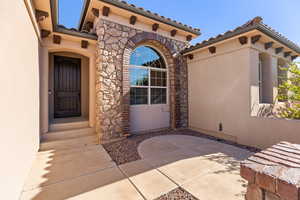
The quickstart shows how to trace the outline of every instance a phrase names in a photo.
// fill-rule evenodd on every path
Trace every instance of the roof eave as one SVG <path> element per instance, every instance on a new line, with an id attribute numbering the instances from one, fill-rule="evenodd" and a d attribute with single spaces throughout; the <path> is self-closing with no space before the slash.
<path id="1" fill-rule="evenodd" d="M 175 22 L 170 21 L 167 19 L 162 18 L 154 14 L 148 12 L 144 10 L 142 10 L 138 8 L 133 7 L 127 4 L 125 4 L 119 1 L 111 0 L 97 0 L 115 6 L 119 8 L 124 9 L 129 11 L 143 16 L 151 19 L 177 28 L 193 34 L 198 36 L 201 35 L 201 32 L 199 31 L 180 24 Z M 83 9 L 79 24 L 79 30 L 81 30 L 86 16 L 88 7 L 90 2 L 90 0 L 86 0 Z"/>
<path id="2" fill-rule="evenodd" d="M 50 0 L 50 10 L 52 18 L 52 30 L 55 31 L 58 21 L 57 18 L 58 20 L 58 0 Z"/>
<path id="3" fill-rule="evenodd" d="M 194 51 L 211 45 L 231 38 L 242 34 L 245 33 L 249 32 L 253 30 L 258 30 L 272 38 L 280 43 L 284 44 L 284 45 L 293 50 L 297 53 L 300 54 L 300 48 L 296 45 L 290 41 L 289 41 L 281 36 L 280 36 L 273 31 L 261 24 L 257 24 L 237 31 L 215 40 L 211 41 L 207 41 L 206 43 L 194 46 L 190 48 L 186 49 L 181 52 L 182 54 L 186 54 Z"/>
<path id="4" fill-rule="evenodd" d="M 62 33 L 69 35 L 71 35 L 84 38 L 93 40 L 97 40 L 97 36 L 93 34 L 89 34 L 81 32 L 73 31 L 69 29 L 64 28 L 57 26 L 56 27 L 55 32 Z"/>
<path id="5" fill-rule="evenodd" d="M 81 32 L 73 31 L 69 29 L 61 27 L 58 24 L 58 0 L 50 0 L 51 13 L 52 19 L 53 32 L 61 33 L 70 35 L 84 38 L 93 40 L 97 40 L 97 36 L 95 35 Z M 88 4 L 90 0 L 85 0 L 85 4 L 83 5 L 88 5 Z"/>
<path id="6" fill-rule="evenodd" d="M 289 48 L 293 50 L 297 53 L 300 54 L 300 47 L 299 47 L 290 41 L 281 36 L 280 36 L 264 26 L 265 25 L 260 24 L 255 28 L 260 31 L 277 41 L 283 44 Z"/>
<path id="7" fill-rule="evenodd" d="M 80 19 L 78 25 L 78 30 L 81 30 L 83 25 L 86 14 L 91 0 L 84 0 L 83 5 L 80 16 Z"/>
<path id="8" fill-rule="evenodd" d="M 240 31 L 233 32 L 229 34 L 224 37 L 222 37 L 218 39 L 211 41 L 207 41 L 206 43 L 194 46 L 190 48 L 186 49 L 181 52 L 182 54 L 186 54 L 191 52 L 195 50 L 202 49 L 200 48 L 206 47 L 213 44 L 226 40 L 239 35 L 244 33 L 249 32 L 257 28 L 254 26 L 251 27 L 248 27 L 244 29 L 238 30 Z"/>

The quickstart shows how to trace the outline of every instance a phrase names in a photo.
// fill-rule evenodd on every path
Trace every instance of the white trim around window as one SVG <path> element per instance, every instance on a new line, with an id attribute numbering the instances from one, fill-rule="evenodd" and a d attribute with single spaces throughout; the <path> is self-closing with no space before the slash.
<path id="1" fill-rule="evenodd" d="M 169 77 L 167 68 L 161 69 L 163 68 L 157 68 L 141 66 L 131 65 L 129 67 L 129 72 L 131 68 L 142 69 L 147 69 L 148 71 L 148 85 L 146 86 L 131 85 L 131 82 L 130 84 L 130 88 L 147 88 L 148 90 L 148 97 L 147 104 L 143 104 L 131 105 L 129 106 L 139 106 L 154 105 L 152 106 L 159 105 L 168 105 L 169 103 L 169 91 L 168 87 L 169 85 Z M 151 104 L 151 88 L 162 89 L 166 89 L 166 103 L 158 104 Z M 166 72 L 166 86 L 151 86 L 151 70 L 156 71 Z M 130 72 L 129 75 L 130 77 Z"/>

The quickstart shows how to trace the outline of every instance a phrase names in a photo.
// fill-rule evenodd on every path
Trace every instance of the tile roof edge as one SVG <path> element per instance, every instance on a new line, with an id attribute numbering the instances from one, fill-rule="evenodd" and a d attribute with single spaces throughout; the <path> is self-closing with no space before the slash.
<path id="1" fill-rule="evenodd" d="M 296 44 L 279 33 L 275 31 L 275 30 L 268 26 L 260 23 L 257 27 L 257 31 L 258 30 L 264 33 L 275 40 L 285 45 L 289 48 L 293 50 L 299 54 L 300 54 L 300 47 Z"/>
<path id="2" fill-rule="evenodd" d="M 97 40 L 97 36 L 96 34 L 88 33 L 80 31 L 79 31 L 76 29 L 70 28 L 72 29 L 67 28 L 62 25 L 57 25 L 55 29 L 55 32 L 60 33 L 61 33 L 74 36 L 80 37 L 92 40 Z"/>
<path id="3" fill-rule="evenodd" d="M 285 37 L 270 27 L 265 24 L 264 25 L 261 21 L 252 25 L 250 25 L 253 20 L 250 20 L 245 24 L 239 27 L 238 27 L 233 31 L 228 31 L 225 33 L 201 42 L 188 48 L 183 50 L 181 53 L 184 54 L 191 52 L 195 50 L 200 49 L 205 47 L 219 42 L 239 35 L 256 29 L 267 35 L 273 39 L 293 50 L 299 54 L 300 54 L 300 47 L 296 44 Z M 247 27 L 242 27 L 242 26 L 246 26 Z"/>
<path id="4" fill-rule="evenodd" d="M 194 28 L 171 19 L 157 14 L 145 9 L 137 7 L 135 5 L 127 3 L 128 2 L 117 0 L 98 0 L 112 5 L 129 11 L 160 22 L 177 28 L 188 32 L 198 36 L 201 35 L 200 29 Z M 83 25 L 83 21 L 86 15 L 86 13 L 90 0 L 85 0 L 85 2 L 79 24 L 79 29 L 80 31 Z"/>
<path id="5" fill-rule="evenodd" d="M 248 27 L 244 29 L 240 30 L 239 30 L 235 32 L 228 33 L 228 35 L 225 35 L 228 31 L 225 33 L 220 37 L 218 37 L 219 35 L 213 38 L 209 38 L 208 40 L 205 40 L 200 43 L 195 44 L 188 48 L 187 48 L 180 52 L 183 54 L 185 54 L 191 52 L 195 50 L 200 49 L 207 46 L 223 41 L 231 38 L 244 33 L 249 32 L 256 29 L 256 25 L 254 26 Z"/>

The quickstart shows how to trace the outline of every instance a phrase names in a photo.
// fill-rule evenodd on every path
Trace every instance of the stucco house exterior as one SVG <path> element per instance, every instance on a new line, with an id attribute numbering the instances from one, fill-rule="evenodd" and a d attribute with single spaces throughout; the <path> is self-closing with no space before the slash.
<path id="1" fill-rule="evenodd" d="M 82 137 L 83 142 L 106 143 L 122 139 L 134 134 L 140 134 L 156 130 L 189 128 L 204 133 L 242 144 L 262 148 L 283 140 L 300 144 L 299 130 L 300 122 L 294 120 L 276 119 L 263 116 L 261 110 L 269 107 L 276 99 L 278 83 L 278 66 L 285 66 L 300 55 L 300 47 L 263 23 L 261 18 L 257 17 L 237 28 L 198 44 L 191 46 L 189 41 L 201 35 L 200 30 L 118 0 L 85 0 L 78 27 L 72 30 L 58 24 L 58 0 L 32 0 L 0 2 L 0 19 L 2 26 L 1 36 L 4 40 L 0 50 L 0 63 L 7 73 L 1 73 L 1 110 L 6 115 L 1 117 L 0 131 L 7 134 L 1 144 L 1 154 L 6 164 L 1 166 L 1 183 L 5 184 L 3 192 L 12 199 L 18 199 L 25 179 L 38 150 L 49 148 L 57 143 L 76 146 L 75 137 L 87 132 L 98 137 Z"/>
<path id="2" fill-rule="evenodd" d="M 68 53 L 83 55 L 81 68 L 87 70 L 81 72 L 81 97 L 79 113 L 99 135 L 99 140 L 103 141 L 122 138 L 133 132 L 147 131 L 151 129 L 159 129 L 169 127 L 187 127 L 187 79 L 182 77 L 187 77 L 187 72 L 180 68 L 186 60 L 179 52 L 188 46 L 188 41 L 200 34 L 199 30 L 191 28 L 165 18 L 160 17 L 154 14 L 117 1 L 103 1 L 86 2 L 81 18 L 79 30 L 69 30 L 57 24 L 57 6 L 54 0 L 53 2 L 47 2 L 52 9 L 47 11 L 52 15 L 41 22 L 42 32 L 50 34 L 43 37 L 48 46 L 42 50 L 45 58 L 50 52 L 51 56 L 44 61 L 41 73 L 46 76 L 41 83 L 43 101 L 41 101 L 41 125 L 42 133 L 50 132 L 55 120 L 55 92 L 51 82 L 48 77 L 53 77 L 53 71 L 48 63 L 55 63 L 56 56 L 62 56 L 58 52 L 68 51 Z M 136 79 L 140 79 L 144 72 L 148 73 L 149 69 L 143 69 L 138 67 L 148 66 L 159 70 L 152 69 L 151 73 L 154 79 L 162 79 L 154 85 L 134 83 L 130 82 L 129 73 L 136 73 Z M 165 96 L 165 99 L 158 100 L 154 103 L 150 102 L 150 93 L 145 102 L 130 103 L 130 96 L 150 91 L 159 95 Z M 162 61 L 162 63 L 142 63 L 137 55 L 149 51 L 149 62 L 153 62 L 154 58 Z M 139 49 L 135 53 L 136 58 L 131 59 L 134 49 L 139 46 L 144 46 L 144 49 Z M 137 94 L 130 94 L 130 89 L 135 86 Z M 51 20 L 50 27 L 46 25 L 47 20 Z M 136 97 L 138 101 L 143 101 L 142 97 Z M 75 48 L 75 52 L 69 52 Z M 130 66 L 136 65 L 135 69 Z M 164 78 L 166 83 L 161 82 Z M 150 124 L 148 119 L 152 119 Z"/>
<path id="3" fill-rule="evenodd" d="M 274 118 L 268 116 L 268 113 L 275 112 L 279 108 L 272 106 L 274 101 L 278 107 L 284 103 L 277 101 L 278 87 L 283 72 L 279 68 L 286 66 L 299 55 L 299 47 L 295 44 L 262 22 L 262 18 L 257 17 L 243 25 L 189 48 L 182 53 L 191 57 L 193 59 L 188 59 L 189 111 L 189 128 L 193 129 L 237 142 L 243 144 L 264 148 L 280 141 L 299 141 L 299 121 Z"/>

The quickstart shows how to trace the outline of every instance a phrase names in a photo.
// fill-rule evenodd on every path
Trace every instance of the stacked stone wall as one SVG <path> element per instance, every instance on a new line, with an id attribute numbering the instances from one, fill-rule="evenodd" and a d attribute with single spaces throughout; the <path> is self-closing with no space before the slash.
<path id="1" fill-rule="evenodd" d="M 129 66 L 130 56 L 132 52 L 137 46 L 144 45 L 148 45 L 152 46 L 161 52 L 165 58 L 168 66 L 169 82 L 170 116 L 170 128 L 176 128 L 187 127 L 188 122 L 187 77 L 187 66 L 185 58 L 179 52 L 189 45 L 188 43 L 165 37 L 152 32 L 147 32 L 122 25 L 103 19 L 99 19 L 95 25 L 95 30 L 98 36 L 96 62 L 96 130 L 99 136 L 101 142 L 121 138 L 129 134 L 130 130 L 129 115 L 129 92 L 130 88 L 129 81 Z"/>

